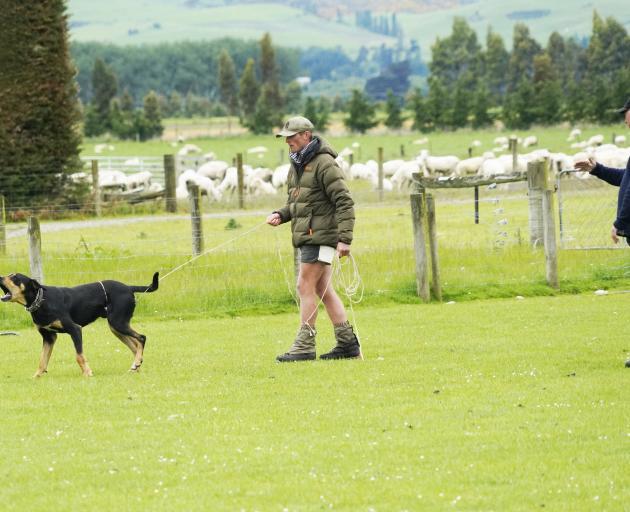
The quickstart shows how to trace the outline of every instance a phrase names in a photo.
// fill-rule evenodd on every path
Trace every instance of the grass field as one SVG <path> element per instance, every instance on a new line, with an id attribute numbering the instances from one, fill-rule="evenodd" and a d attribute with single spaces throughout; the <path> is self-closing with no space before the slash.
<path id="1" fill-rule="evenodd" d="M 492 129 L 478 130 L 464 129 L 423 134 L 405 129 L 397 133 L 380 126 L 363 135 L 348 133 L 343 126 L 343 114 L 333 114 L 330 130 L 322 135 L 339 151 L 356 143 L 354 161 L 361 162 L 377 158 L 378 147 L 384 147 L 384 159 L 401 158 L 401 153 L 410 160 L 422 149 L 428 149 L 432 154 L 441 155 L 453 154 L 461 158 L 466 158 L 474 140 L 478 140 L 482 145 L 473 148 L 473 154 L 477 156 L 496 147 L 493 141 L 500 136 L 514 135 L 523 138 L 534 133 L 539 139 L 538 147 L 520 148 L 521 154 L 541 147 L 556 152 L 563 152 L 571 155 L 579 151 L 570 147 L 571 143 L 566 140 L 571 130 L 571 126 L 533 127 L 529 130 L 517 130 L 513 131 Z M 199 146 L 203 153 L 213 151 L 219 159 L 231 162 L 237 153 L 242 152 L 246 161 L 255 167 L 260 165 L 274 168 L 288 159 L 286 145 L 282 139 L 276 139 L 273 134 L 263 135 L 242 134 L 234 118 L 232 124 L 232 135 L 228 134 L 228 120 L 219 118 L 207 119 L 188 119 L 170 118 L 164 120 L 165 139 L 143 142 L 113 141 L 114 150 L 104 152 L 99 156 L 159 156 L 176 153 L 186 143 L 193 143 Z M 582 139 L 586 140 L 594 134 L 603 134 L 606 142 L 611 142 L 614 135 L 627 132 L 621 124 L 608 126 L 581 125 Z M 85 139 L 81 155 L 94 156 L 94 146 L 105 141 L 100 139 Z M 257 146 L 264 146 L 269 150 L 260 157 L 247 154 L 247 150 Z M 175 143 L 178 134 L 186 139 L 184 143 Z M 427 143 L 417 144 L 426 138 Z"/>
<path id="2" fill-rule="evenodd" d="M 85 329 L 86 353 L 96 376 L 88 380 L 80 377 L 67 335 L 59 340 L 46 377 L 32 381 L 40 345 L 35 329 L 19 329 L 20 337 L 1 337 L 2 414 L 0 433 L 2 444 L 0 502 L 4 510 L 48 509 L 145 510 L 625 510 L 630 496 L 630 416 L 627 392 L 630 371 L 622 366 L 630 351 L 623 315 L 630 305 L 630 295 L 585 296 L 481 301 L 452 305 L 376 307 L 357 312 L 357 324 L 364 345 L 365 361 L 277 365 L 273 357 L 286 349 L 295 329 L 295 314 L 225 319 L 192 318 L 162 321 L 138 315 L 136 326 L 148 336 L 145 364 L 139 374 L 127 374 L 131 356 L 101 321 Z M 319 334 L 320 352 L 332 346 L 332 334 L 323 322 Z M 146 298 L 158 301 L 159 293 Z"/>
<path id="3" fill-rule="evenodd" d="M 625 510 L 630 496 L 630 413 L 628 395 L 630 344 L 624 320 L 630 301 L 627 250 L 559 251 L 560 290 L 545 285 L 544 252 L 529 247 L 527 198 L 520 188 L 481 189 L 480 225 L 473 224 L 470 190 L 436 194 L 438 234 L 444 303 L 418 304 L 408 192 L 390 194 L 381 204 L 368 183 L 349 182 L 357 201 L 357 221 L 353 250 L 365 288 L 364 298 L 350 313 L 363 345 L 366 360 L 279 365 L 273 359 L 288 348 L 297 328 L 292 254 L 287 225 L 275 229 L 262 224 L 268 211 L 284 202 L 284 194 L 251 202 L 243 212 L 204 201 L 203 230 L 208 253 L 163 280 L 157 293 L 138 296 L 133 326 L 148 337 L 143 368 L 130 375 L 131 355 L 101 320 L 84 329 L 85 352 L 95 377 L 81 378 L 69 336 L 61 334 L 46 377 L 33 379 L 42 343 L 25 310 L 14 304 L 0 304 L 0 327 L 20 335 L 0 337 L 2 390 L 0 507 L 4 510 L 48 509 L 55 510 L 409 510 Z M 190 259 L 191 231 L 187 214 L 167 215 L 155 204 L 101 220 L 42 220 L 42 247 L 45 283 L 67 286 L 106 278 L 147 286 L 154 270 L 164 275 Z M 595 216 L 597 209 L 614 211 L 610 188 L 587 190 L 565 215 L 565 222 L 576 224 L 585 211 L 595 232 L 608 232 L 609 215 Z M 392 158 L 404 143 L 409 155 L 415 134 L 371 134 L 361 137 L 333 137 L 336 148 L 359 141 L 363 160 L 374 157 L 380 144 Z M 191 139 L 222 158 L 255 145 L 270 144 L 264 164 L 274 166 L 272 150 L 284 147 L 270 136 Z M 8 224 L 7 254 L 0 257 L 0 274 L 30 272 L 26 236 L 14 236 L 23 224 Z M 488 147 L 498 132 L 460 132 L 430 135 L 432 152 L 462 154 L 475 138 Z M 143 144 L 115 142 L 114 154 L 126 156 L 161 155 L 171 145 L 164 140 Z M 537 130 L 542 145 L 556 150 L 566 147 L 567 128 Z M 318 327 L 318 353 L 333 345 L 333 332 L 322 311 Z M 591 127 L 583 132 L 612 134 L 613 128 Z M 505 245 L 497 246 L 498 229 L 505 230 Z M 609 295 L 594 295 L 598 288 L 608 289 Z"/>

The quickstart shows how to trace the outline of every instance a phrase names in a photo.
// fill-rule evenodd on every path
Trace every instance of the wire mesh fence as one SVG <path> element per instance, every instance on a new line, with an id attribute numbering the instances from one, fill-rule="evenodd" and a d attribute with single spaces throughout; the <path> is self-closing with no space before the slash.
<path id="1" fill-rule="evenodd" d="M 559 173 L 557 177 L 557 188 L 559 223 L 559 237 L 562 249 L 598 249 L 623 248 L 625 244 L 614 245 L 610 237 L 610 231 L 616 215 L 618 188 L 611 185 L 586 173 L 571 170 Z"/>
<path id="2" fill-rule="evenodd" d="M 57 220 L 50 218 L 41 221 L 42 261 L 45 284 L 68 286 L 106 279 L 114 279 L 137 285 L 148 284 L 153 272 L 159 271 L 163 277 L 177 267 L 182 267 L 162 281 L 156 298 L 138 300 L 138 307 L 151 314 L 183 317 L 189 314 L 236 315 L 256 311 L 284 311 L 296 306 L 294 254 L 287 225 L 274 228 L 263 224 L 267 213 L 285 203 L 282 193 L 240 211 L 220 211 L 211 202 L 202 202 L 202 230 L 205 253 L 193 260 L 191 218 L 186 213 L 173 215 L 157 212 L 151 215 Z M 480 186 L 477 202 L 472 188 L 432 190 L 436 206 L 438 251 L 444 301 L 481 297 L 506 297 L 550 292 L 545 282 L 544 254 L 540 247 L 532 247 L 528 196 L 525 182 Z M 411 211 L 408 190 L 390 192 L 381 203 L 371 185 L 357 180 L 348 182 L 356 201 L 356 224 L 353 251 L 365 289 L 365 303 L 418 302 Z M 601 240 L 602 247 L 613 248 L 606 240 L 614 207 L 616 189 L 598 181 L 562 177 L 559 190 L 557 225 L 565 240 L 569 233 L 584 246 Z M 617 284 L 628 275 L 627 252 L 622 250 L 562 251 L 560 257 L 560 285 L 570 289 Z M 24 221 L 6 224 L 6 249 L 0 256 L 0 274 L 19 272 L 30 274 L 28 243 Z M 0 318 L 18 319 L 18 314 L 0 307 Z M 574 228 L 581 223 L 589 227 L 594 223 L 601 232 Z M 60 206 L 59 213 L 72 211 Z"/>

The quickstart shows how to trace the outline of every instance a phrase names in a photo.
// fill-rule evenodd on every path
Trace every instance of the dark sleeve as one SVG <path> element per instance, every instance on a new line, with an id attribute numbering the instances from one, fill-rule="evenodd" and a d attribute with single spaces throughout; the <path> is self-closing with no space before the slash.
<path id="1" fill-rule="evenodd" d="M 621 169 L 607 167 L 597 162 L 591 174 L 614 186 L 620 186 L 625 170 Z"/>
<path id="2" fill-rule="evenodd" d="M 625 171 L 627 175 L 623 183 L 618 200 L 618 211 L 617 218 L 614 223 L 614 225 L 617 229 L 629 234 L 630 234 L 630 158 Z"/>

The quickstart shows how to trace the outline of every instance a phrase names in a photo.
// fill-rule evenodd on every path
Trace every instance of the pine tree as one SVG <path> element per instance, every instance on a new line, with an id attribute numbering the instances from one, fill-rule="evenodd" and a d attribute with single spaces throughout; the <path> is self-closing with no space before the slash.
<path id="1" fill-rule="evenodd" d="M 270 35 L 267 32 L 260 41 L 261 59 L 260 63 L 262 82 L 260 97 L 257 102 L 254 123 L 248 123 L 248 127 L 255 133 L 265 133 L 270 131 L 273 126 L 281 124 L 283 115 L 284 103 L 284 99 L 282 95 L 278 78 L 277 65 L 275 59 L 275 52 L 273 48 Z"/>
<path id="2" fill-rule="evenodd" d="M 355 132 L 363 133 L 377 124 L 375 117 L 375 110 L 374 105 L 370 103 L 367 97 L 360 91 L 356 89 L 352 89 L 352 96 L 347 105 L 348 114 L 343 123 L 351 130 Z"/>
<path id="3" fill-rule="evenodd" d="M 102 59 L 96 58 L 92 74 L 92 83 L 93 95 L 91 107 L 93 118 L 89 124 L 86 124 L 86 136 L 93 136 L 99 135 L 112 128 L 111 111 L 111 103 L 117 92 L 117 80 L 115 75 L 111 68 L 105 64 Z"/>
<path id="4" fill-rule="evenodd" d="M 143 116 L 146 122 L 146 130 L 143 137 L 140 137 L 144 140 L 158 136 L 160 136 L 163 132 L 162 119 L 157 95 L 154 91 L 150 91 L 144 98 L 143 105 Z"/>
<path id="5" fill-rule="evenodd" d="M 385 105 L 386 118 L 385 123 L 386 126 L 391 129 L 400 129 L 403 123 L 402 111 L 400 103 L 400 99 L 394 95 L 391 89 L 387 91 L 387 97 Z"/>
<path id="6" fill-rule="evenodd" d="M 271 37 L 269 33 L 265 33 L 260 41 L 260 48 L 261 58 L 260 62 L 261 74 L 261 80 L 263 84 L 278 80 L 277 64 L 275 58 L 275 52 L 272 43 Z"/>
<path id="7" fill-rule="evenodd" d="M 491 96 L 491 101 L 493 105 L 500 105 L 506 90 L 507 83 L 506 82 L 510 55 L 506 48 L 503 40 L 499 34 L 498 34 L 489 29 L 486 40 L 486 50 L 483 57 L 485 72 L 485 80 Z"/>
<path id="8" fill-rule="evenodd" d="M 411 110 L 413 119 L 413 130 L 425 132 L 429 123 L 429 118 L 426 103 L 419 88 L 415 88 L 413 92 L 410 95 L 408 101 L 408 108 Z"/>
<path id="9" fill-rule="evenodd" d="M 67 176 L 80 169 L 79 151 L 80 137 L 78 129 L 80 118 L 75 71 L 69 57 L 66 7 L 63 0 L 51 0 L 44 2 L 33 0 L 26 0 L 19 2 L 5 2 L 0 12 L 0 50 L 2 54 L 2 70 L 0 74 L 0 96 L 2 103 L 0 110 L 0 188 L 10 206 L 48 204 L 58 200 L 75 202 L 78 197 L 69 193 Z"/>
<path id="10" fill-rule="evenodd" d="M 260 93 L 260 86 L 256 78 L 255 71 L 255 65 L 254 60 L 250 58 L 247 62 L 242 73 L 239 85 L 239 98 L 241 113 L 241 119 L 245 123 L 254 117 L 256 110 L 256 106 Z"/>
<path id="11" fill-rule="evenodd" d="M 218 71 L 219 79 L 219 93 L 221 100 L 229 115 L 235 115 L 238 105 L 238 90 L 234 63 L 231 57 L 227 51 L 223 50 L 219 58 L 219 67 Z"/>
<path id="12" fill-rule="evenodd" d="M 551 57 L 546 53 L 542 53 L 534 58 L 534 81 L 536 122 L 543 124 L 555 124 L 561 120 L 562 110 L 562 89 L 558 74 L 552 64 Z"/>
<path id="13" fill-rule="evenodd" d="M 490 101 L 490 94 L 488 88 L 482 81 L 475 92 L 473 99 L 472 113 L 473 117 L 473 127 L 478 129 L 485 127 L 491 124 L 491 119 L 489 115 Z"/>

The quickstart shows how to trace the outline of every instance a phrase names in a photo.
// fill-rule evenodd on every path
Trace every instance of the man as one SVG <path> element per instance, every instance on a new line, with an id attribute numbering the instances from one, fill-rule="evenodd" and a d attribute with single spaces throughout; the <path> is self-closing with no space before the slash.
<path id="1" fill-rule="evenodd" d="M 614 243 L 618 243 L 620 236 L 625 237 L 629 246 L 630 244 L 630 158 L 628 161 L 625 169 L 610 168 L 598 163 L 592 157 L 587 160 L 579 161 L 575 163 L 575 167 L 580 170 L 586 171 L 599 178 L 619 188 L 616 219 L 613 223 L 611 230 L 611 237 Z M 629 97 L 624 106 L 616 111 L 624 116 L 625 123 L 630 129 L 630 97 Z M 630 368 L 630 360 L 625 362 L 625 366 Z"/>
<path id="2" fill-rule="evenodd" d="M 354 219 L 354 204 L 340 169 L 335 160 L 337 154 L 323 138 L 313 135 L 313 125 L 308 119 L 298 116 L 288 120 L 276 137 L 284 137 L 289 148 L 291 165 L 288 177 L 288 198 L 285 206 L 268 216 L 266 222 L 274 227 L 291 220 L 292 240 L 294 247 L 299 248 L 300 262 L 297 290 L 300 298 L 300 313 L 301 325 L 294 342 L 287 352 L 275 358 L 280 362 L 314 360 L 316 356 L 315 340 L 317 311 L 320 298 L 334 326 L 336 345 L 330 352 L 321 355 L 319 359 L 339 359 L 356 358 L 361 356 L 360 344 L 347 317 L 344 306 L 332 285 L 332 261 L 335 254 L 340 257 L 349 255 L 353 235 Z"/>

